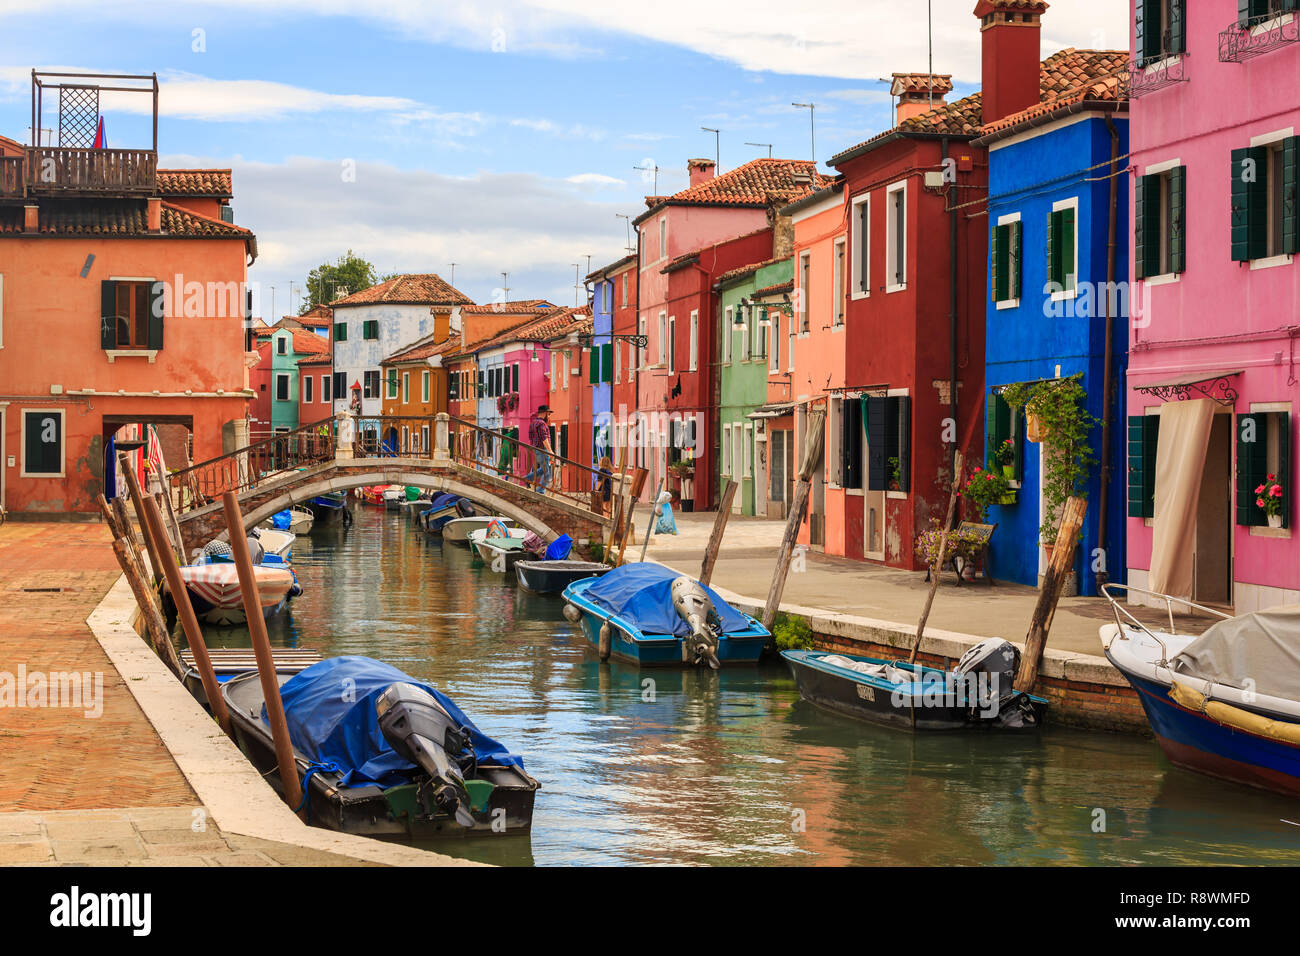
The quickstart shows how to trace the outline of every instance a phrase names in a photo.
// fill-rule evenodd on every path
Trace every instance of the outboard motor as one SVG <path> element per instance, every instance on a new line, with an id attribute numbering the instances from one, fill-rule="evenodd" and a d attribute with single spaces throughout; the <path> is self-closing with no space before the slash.
<path id="1" fill-rule="evenodd" d="M 470 730 L 456 723 L 434 697 L 421 688 L 406 682 L 395 682 L 375 702 L 379 726 L 384 737 L 399 755 L 421 767 L 430 777 L 429 783 L 420 787 L 421 802 L 431 811 L 428 801 L 430 790 L 434 805 L 466 828 L 474 827 L 475 820 L 469 810 L 471 801 L 462 772 L 455 758 L 469 747 Z"/>
<path id="2" fill-rule="evenodd" d="M 972 646 L 963 654 L 954 670 L 954 675 L 966 684 L 966 698 L 976 720 L 995 721 L 1007 728 L 1034 726 L 1038 723 L 1037 715 L 1026 695 L 1016 692 L 1013 686 L 1020 659 L 1020 652 L 1014 645 L 1000 638 L 988 638 Z"/>
<path id="3" fill-rule="evenodd" d="M 691 628 L 691 635 L 683 640 L 683 662 L 698 664 L 706 660 L 712 669 L 718 669 L 719 665 L 717 654 L 721 622 L 716 608 L 702 585 L 691 577 L 683 575 L 672 581 L 670 591 L 674 608 L 678 614 Z"/>

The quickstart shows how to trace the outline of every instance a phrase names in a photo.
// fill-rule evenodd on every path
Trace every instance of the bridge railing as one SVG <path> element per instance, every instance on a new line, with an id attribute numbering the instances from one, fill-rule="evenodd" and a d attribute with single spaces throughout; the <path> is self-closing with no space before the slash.
<path id="1" fill-rule="evenodd" d="M 184 513 L 216 501 L 226 491 L 242 492 L 256 488 L 262 483 L 290 471 L 334 460 L 337 446 L 335 422 L 328 419 L 289 431 L 274 434 L 242 448 L 174 472 L 168 476 L 173 499 L 179 511 Z"/>
<path id="2" fill-rule="evenodd" d="M 540 480 L 545 477 L 544 490 L 548 494 L 565 499 L 586 509 L 593 509 L 593 493 L 597 489 L 598 473 L 591 464 L 579 462 L 530 444 L 513 433 L 488 429 L 467 420 L 449 416 L 448 453 L 455 462 L 538 491 Z M 540 461 L 542 470 L 541 475 L 536 473 Z"/>

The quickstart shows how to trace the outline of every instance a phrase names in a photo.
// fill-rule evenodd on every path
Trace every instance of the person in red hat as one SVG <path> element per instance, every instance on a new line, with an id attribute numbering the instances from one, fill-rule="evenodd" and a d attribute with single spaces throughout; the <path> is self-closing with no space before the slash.
<path id="1" fill-rule="evenodd" d="M 551 477 L 550 456 L 552 452 L 550 439 L 549 420 L 552 411 L 548 405 L 542 404 L 538 408 L 530 422 L 528 436 L 528 444 L 533 446 L 534 468 L 522 478 L 525 487 L 532 486 L 538 493 L 544 493 Z"/>

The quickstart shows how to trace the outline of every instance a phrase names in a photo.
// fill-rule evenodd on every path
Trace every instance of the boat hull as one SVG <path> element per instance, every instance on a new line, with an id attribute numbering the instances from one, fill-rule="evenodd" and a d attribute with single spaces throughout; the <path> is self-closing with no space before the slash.
<path id="1" fill-rule="evenodd" d="M 1108 651 L 1107 655 L 1134 688 L 1161 749 L 1173 764 L 1218 778 L 1300 798 L 1300 746 L 1255 734 L 1220 723 L 1207 715 L 1187 708 L 1170 698 L 1168 685 L 1132 673 L 1114 660 Z M 1284 720 L 1279 715 L 1269 714 L 1273 719 Z"/>
<path id="2" fill-rule="evenodd" d="M 442 528 L 442 536 L 444 540 L 467 546 L 471 543 L 469 539 L 472 532 L 479 530 L 485 530 L 493 520 L 501 520 L 509 528 L 517 527 L 511 519 L 495 516 L 470 516 L 450 519 Z"/>
<path id="3" fill-rule="evenodd" d="M 573 582 L 592 577 L 598 577 L 611 570 L 610 566 L 595 562 L 573 561 L 518 561 L 514 567 L 517 582 L 520 587 L 532 593 L 547 595 L 559 595 Z"/>
<path id="4" fill-rule="evenodd" d="M 526 552 L 521 548 L 500 548 L 486 541 L 480 541 L 474 544 L 474 550 L 487 569 L 495 573 L 510 574 L 514 569 L 516 564 L 522 559 L 527 559 L 533 557 L 530 552 Z"/>
<path id="5" fill-rule="evenodd" d="M 815 705 L 835 713 L 885 726 L 932 731 L 954 731 L 964 729 L 968 724 L 963 708 L 913 706 L 911 695 L 896 700 L 892 690 L 875 682 L 859 680 L 816 667 L 800 652 L 783 651 L 782 657 L 790 668 L 802 697 Z M 872 659 L 872 663 L 889 663 Z"/>
<path id="6" fill-rule="evenodd" d="M 247 622 L 236 567 L 231 563 L 222 564 L 187 566 L 180 569 L 195 614 L 201 621 L 218 626 L 231 626 Z M 257 566 L 254 570 L 258 585 L 258 592 L 264 617 L 269 617 L 283 609 L 296 583 L 292 572 L 284 568 Z"/>

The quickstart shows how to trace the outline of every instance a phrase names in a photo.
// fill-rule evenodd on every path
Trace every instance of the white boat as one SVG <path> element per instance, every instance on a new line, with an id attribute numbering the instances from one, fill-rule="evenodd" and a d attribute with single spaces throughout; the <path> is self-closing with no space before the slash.
<path id="1" fill-rule="evenodd" d="M 382 497 L 386 510 L 396 511 L 401 510 L 402 503 L 406 500 L 405 490 L 403 486 L 392 485 L 382 492 Z"/>
<path id="2" fill-rule="evenodd" d="M 490 535 L 490 529 L 485 528 L 470 532 L 469 538 L 470 545 L 490 571 L 504 574 L 513 570 L 514 564 L 522 558 L 532 557 L 531 552 L 523 550 L 523 543 L 529 532 L 522 528 L 509 529 L 509 535 Z"/>
<path id="3" fill-rule="evenodd" d="M 275 556 L 285 563 L 290 563 L 292 559 L 292 548 L 297 536 L 292 532 L 263 527 L 259 527 L 254 531 L 266 554 Z"/>
<path id="4" fill-rule="evenodd" d="M 519 527 L 514 520 L 504 516 L 496 516 L 486 515 L 455 518 L 445 523 L 442 528 L 442 536 L 444 541 L 452 541 L 460 544 L 469 545 L 469 536 L 471 532 L 485 529 L 493 521 L 500 521 L 509 529 L 514 529 Z"/>
<path id="5" fill-rule="evenodd" d="M 228 626 L 247 623 L 237 569 L 233 563 L 211 563 L 180 567 L 179 571 L 189 593 L 195 613 L 202 621 L 219 626 Z M 284 566 L 258 565 L 254 568 L 263 615 L 268 617 L 283 607 L 288 598 L 301 591 L 291 570 Z"/>
<path id="6" fill-rule="evenodd" d="M 304 508 L 295 507 L 290 510 L 290 520 L 289 531 L 296 535 L 301 535 L 310 532 L 314 522 L 314 516 L 311 511 Z"/>

